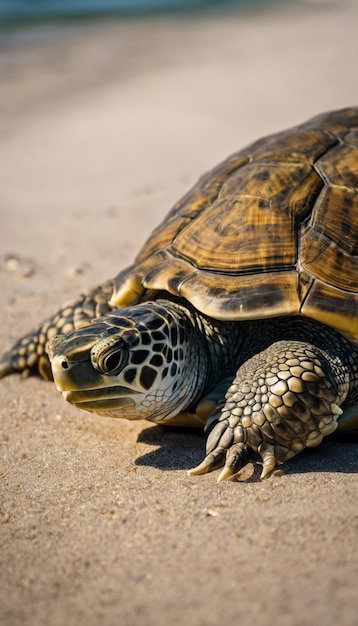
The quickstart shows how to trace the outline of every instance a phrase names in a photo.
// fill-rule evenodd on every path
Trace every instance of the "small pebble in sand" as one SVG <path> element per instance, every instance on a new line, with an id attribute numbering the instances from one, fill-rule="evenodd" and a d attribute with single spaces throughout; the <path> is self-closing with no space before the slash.
<path id="1" fill-rule="evenodd" d="M 84 265 L 80 265 L 76 266 L 72 266 L 68 267 L 66 271 L 66 275 L 68 279 L 73 280 L 80 276 L 84 274 L 86 270 L 86 266 Z"/>
<path id="2" fill-rule="evenodd" d="M 7 254 L 5 257 L 5 264 L 6 270 L 14 274 L 18 278 L 30 278 L 35 272 L 34 262 L 30 259 L 22 258 L 17 255 L 13 254 Z"/>

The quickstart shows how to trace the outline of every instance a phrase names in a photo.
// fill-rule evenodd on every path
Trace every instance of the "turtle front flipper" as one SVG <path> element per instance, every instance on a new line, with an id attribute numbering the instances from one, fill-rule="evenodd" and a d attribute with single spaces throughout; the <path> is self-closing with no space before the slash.
<path id="1" fill-rule="evenodd" d="M 108 312 L 111 308 L 108 303 L 113 291 L 113 282 L 109 281 L 66 304 L 51 317 L 42 323 L 38 329 L 27 334 L 21 338 L 7 351 L 0 356 L 0 378 L 15 373 L 21 373 L 25 376 L 32 374 L 39 375 L 46 380 L 53 380 L 51 368 L 47 353 L 47 346 L 50 339 L 58 334 L 65 334 L 87 324 L 93 319 L 101 316 Z"/>
<path id="2" fill-rule="evenodd" d="M 337 427 L 339 418 L 343 412 L 340 407 L 358 383 L 350 375 L 350 368 L 339 355 L 334 356 L 306 342 L 280 341 L 245 362 L 239 369 L 235 378 L 226 395 L 226 401 L 218 421 L 208 436 L 205 460 L 192 470 L 190 474 L 201 474 L 223 466 L 218 481 L 226 480 L 252 460 L 262 461 L 263 466 L 261 478 L 270 475 L 278 463 L 282 463 L 294 456 L 305 448 L 319 445 L 324 436 L 331 434 Z"/>

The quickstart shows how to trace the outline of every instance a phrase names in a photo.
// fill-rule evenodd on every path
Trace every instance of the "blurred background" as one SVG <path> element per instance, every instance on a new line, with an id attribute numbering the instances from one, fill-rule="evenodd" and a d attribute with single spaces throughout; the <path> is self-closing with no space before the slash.
<path id="1" fill-rule="evenodd" d="M 140 13 L 151 13 L 160 11 L 203 10 L 217 9 L 222 10 L 228 7 L 258 5 L 266 3 L 271 4 L 276 0 L 155 0 L 0 0 L 0 6 L 2 17 L 8 21 L 23 21 L 31 19 L 52 19 L 62 17 L 72 19 L 76 17 L 85 18 L 91 16 L 99 17 L 105 15 L 132 15 Z"/>
<path id="2" fill-rule="evenodd" d="M 66 275 L 68 267 L 92 265 L 91 281 L 96 281 L 131 260 L 141 243 L 178 197 L 208 168 L 257 137 L 300 122 L 321 111 L 358 102 L 358 86 L 355 74 L 358 46 L 356 34 L 358 11 L 356 0 L 237 0 L 233 1 L 127 0 L 0 0 L 0 183 L 1 250 L 6 258 L 16 255 L 32 256 L 34 263 L 42 267 L 40 289 L 46 272 Z M 77 280 L 66 287 L 77 291 L 84 274 L 73 272 Z"/>

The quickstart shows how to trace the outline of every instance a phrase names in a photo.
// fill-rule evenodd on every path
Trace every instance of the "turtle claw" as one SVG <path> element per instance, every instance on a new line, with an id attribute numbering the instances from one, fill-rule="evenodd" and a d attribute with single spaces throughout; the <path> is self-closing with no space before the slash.
<path id="1" fill-rule="evenodd" d="M 263 463 L 263 467 L 260 478 L 263 479 L 271 475 L 275 469 L 277 465 L 277 460 L 275 456 L 275 451 L 274 446 L 264 443 L 260 446 L 259 450 Z"/>
<path id="2" fill-rule="evenodd" d="M 221 482 L 230 478 L 244 467 L 251 460 L 253 456 L 253 452 L 247 444 L 241 442 L 232 445 L 228 450 L 225 465 L 218 477 L 218 482 Z"/>
<path id="3" fill-rule="evenodd" d="M 254 454 L 248 445 L 243 443 L 238 443 L 233 445 L 228 449 L 220 446 L 209 452 L 201 463 L 196 467 L 188 471 L 190 475 L 201 475 L 212 471 L 224 466 L 218 477 L 218 483 L 229 479 L 247 464 L 251 460 Z"/>
<path id="4" fill-rule="evenodd" d="M 209 453 L 199 465 L 189 470 L 189 475 L 201 475 L 212 471 L 221 467 L 224 465 L 226 452 L 224 448 L 217 448 Z"/>
<path id="5" fill-rule="evenodd" d="M 219 447 L 210 452 L 199 465 L 188 471 L 189 475 L 201 475 L 217 469 L 224 465 L 218 477 L 217 482 L 222 482 L 229 479 L 236 474 L 250 462 L 254 460 L 258 456 L 250 447 L 247 443 L 237 443 L 232 445 L 229 449 Z M 269 477 L 275 469 L 277 465 L 277 460 L 274 453 L 274 447 L 266 443 L 262 443 L 258 452 L 263 462 L 263 467 L 260 478 L 263 479 Z M 225 464 L 223 463 L 226 455 Z"/>
<path id="6" fill-rule="evenodd" d="M 235 472 L 229 467 L 228 467 L 225 465 L 223 469 L 221 471 L 217 479 L 217 481 L 218 483 L 227 480 L 233 476 Z"/>

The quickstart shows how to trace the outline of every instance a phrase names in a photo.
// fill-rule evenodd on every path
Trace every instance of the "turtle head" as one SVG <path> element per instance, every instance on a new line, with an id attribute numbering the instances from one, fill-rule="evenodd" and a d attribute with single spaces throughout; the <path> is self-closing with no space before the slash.
<path id="1" fill-rule="evenodd" d="M 134 419 L 147 418 L 158 421 L 174 414 L 188 404 L 188 376 L 195 378 L 195 369 L 187 354 L 192 343 L 189 339 L 184 318 L 178 311 L 153 302 L 138 305 L 110 313 L 68 334 L 55 336 L 49 343 L 49 356 L 55 383 L 65 399 L 79 408 L 105 415 Z"/>

